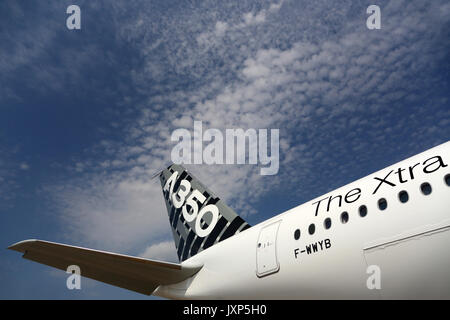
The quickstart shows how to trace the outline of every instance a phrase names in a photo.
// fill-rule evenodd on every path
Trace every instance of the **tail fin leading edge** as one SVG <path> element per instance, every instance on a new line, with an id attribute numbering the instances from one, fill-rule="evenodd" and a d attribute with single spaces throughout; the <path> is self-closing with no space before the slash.
<path id="1" fill-rule="evenodd" d="M 179 165 L 173 164 L 160 173 L 160 179 L 167 208 L 170 222 L 176 246 L 179 260 L 181 262 L 210 247 L 215 244 L 251 227 L 218 197 L 191 174 L 186 171 L 186 169 Z"/>

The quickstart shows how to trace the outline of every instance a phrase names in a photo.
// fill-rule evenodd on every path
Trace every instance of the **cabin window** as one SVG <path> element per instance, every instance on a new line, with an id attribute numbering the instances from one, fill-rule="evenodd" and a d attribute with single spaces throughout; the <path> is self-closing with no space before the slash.
<path id="1" fill-rule="evenodd" d="M 399 192 L 398 197 L 400 201 L 400 202 L 405 203 L 409 200 L 409 196 L 407 192 L 403 190 L 404 191 Z"/>
<path id="2" fill-rule="evenodd" d="M 385 210 L 387 207 L 387 202 L 385 198 L 382 198 L 378 200 L 378 206 L 380 210 Z"/>
<path id="3" fill-rule="evenodd" d="M 421 190 L 424 195 L 429 195 L 432 191 L 431 185 L 429 183 L 425 182 L 426 183 L 423 183 L 420 187 Z"/>
<path id="4" fill-rule="evenodd" d="M 326 218 L 324 221 L 324 225 L 325 229 L 330 229 L 332 222 L 330 218 Z"/>
<path id="5" fill-rule="evenodd" d="M 444 179 L 446 184 L 448 185 L 446 186 L 450 186 L 450 174 L 447 174 Z"/>
<path id="6" fill-rule="evenodd" d="M 294 239 L 297 240 L 299 239 L 301 234 L 300 229 L 296 229 L 294 233 Z"/>
<path id="7" fill-rule="evenodd" d="M 312 235 L 315 233 L 315 226 L 314 224 L 310 224 L 309 228 L 308 229 L 309 234 Z"/>
<path id="8" fill-rule="evenodd" d="M 367 214 L 367 207 L 364 205 L 363 205 L 359 207 L 359 214 L 361 217 L 365 217 Z"/>
<path id="9" fill-rule="evenodd" d="M 341 215 L 341 220 L 342 224 L 346 224 L 349 220 L 349 216 L 347 212 L 342 212 Z"/>

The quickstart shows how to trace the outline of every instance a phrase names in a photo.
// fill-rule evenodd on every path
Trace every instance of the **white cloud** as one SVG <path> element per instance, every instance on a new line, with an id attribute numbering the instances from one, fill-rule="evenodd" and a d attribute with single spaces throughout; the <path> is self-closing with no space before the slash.
<path id="1" fill-rule="evenodd" d="M 206 31 L 199 34 L 196 38 L 198 44 L 204 46 L 208 47 L 212 45 L 216 45 L 222 40 L 221 38 L 228 33 L 232 34 L 237 32 L 239 33 L 243 29 L 256 26 L 262 24 L 267 21 L 267 16 L 274 14 L 279 11 L 284 1 L 280 1 L 279 3 L 272 3 L 268 9 L 262 9 L 254 13 L 255 12 L 250 11 L 245 13 L 240 16 L 239 22 L 233 24 L 222 21 L 216 21 L 215 27 L 213 31 Z M 234 37 L 231 34 L 230 37 Z"/>
<path id="2" fill-rule="evenodd" d="M 220 37 L 224 35 L 228 28 L 228 24 L 225 22 L 218 21 L 215 26 L 215 32 L 216 36 Z"/>
<path id="3" fill-rule="evenodd" d="M 178 262 L 178 258 L 176 253 L 176 249 L 173 241 L 167 241 L 163 242 L 157 243 L 146 248 L 139 256 L 145 258 L 158 260 L 172 262 Z"/>
<path id="4" fill-rule="evenodd" d="M 73 181 L 69 184 L 48 187 L 47 191 L 52 192 L 52 200 L 55 205 L 55 211 L 59 213 L 67 237 L 79 244 L 93 246 L 98 249 L 115 250 L 137 249 L 143 244 L 168 233 L 169 229 L 168 218 L 162 196 L 162 192 L 158 181 L 149 179 L 148 173 L 141 176 L 141 171 L 132 177 L 133 169 L 129 175 L 111 174 L 104 175 L 98 174 L 85 178 L 81 181 Z"/>
<path id="5" fill-rule="evenodd" d="M 266 15 L 264 11 L 262 12 L 257 13 L 259 14 L 254 14 L 250 12 L 243 15 L 243 19 L 246 25 L 251 25 L 261 23 L 265 21 L 266 17 Z"/>
<path id="6" fill-rule="evenodd" d="M 131 72 L 131 82 L 144 97 L 139 102 L 123 100 L 126 106 L 139 111 L 139 116 L 128 122 L 123 141 L 101 141 L 92 156 L 108 157 L 96 165 L 94 160 L 88 167 L 92 171 L 70 186 L 53 186 L 60 205 L 59 211 L 70 236 L 103 247 L 141 250 L 145 246 L 171 234 L 158 180 L 149 182 L 149 176 L 168 162 L 171 148 L 170 133 L 181 126 L 190 130 L 194 120 L 202 120 L 205 128 L 279 128 L 282 148 L 279 176 L 263 177 L 255 166 L 242 165 L 188 166 L 189 170 L 244 217 L 258 213 L 254 205 L 270 190 L 288 190 L 298 198 L 309 200 L 315 196 L 321 180 L 332 181 L 326 187 L 333 187 L 336 175 L 352 179 L 352 169 L 358 168 L 366 161 L 374 161 L 366 156 L 368 136 L 383 142 L 389 139 L 387 133 L 376 129 L 385 118 L 395 114 L 399 100 L 414 102 L 423 84 L 415 75 L 427 69 L 434 57 L 432 38 L 436 31 L 433 27 L 433 11 L 439 8 L 417 11 L 412 3 L 396 8 L 388 4 L 383 12 L 385 24 L 380 32 L 368 32 L 362 18 L 348 19 L 346 9 L 336 8 L 331 15 L 331 24 L 319 9 L 303 12 L 292 2 L 285 2 L 287 17 L 274 18 L 268 14 L 279 12 L 280 4 L 242 17 L 242 11 L 227 19 L 219 17 L 207 25 L 200 24 L 199 12 L 190 12 L 181 19 L 169 19 L 166 33 L 172 35 L 155 46 L 153 39 L 147 40 L 141 33 L 148 29 L 157 32 L 150 18 L 145 25 L 125 24 L 119 34 L 142 35 L 137 46 L 148 68 Z M 401 118 L 392 130 L 400 133 L 410 120 L 416 122 L 429 116 L 425 110 L 415 109 L 419 118 Z M 155 71 L 154 66 L 177 75 L 160 83 L 160 73 Z M 160 243 L 145 250 L 156 256 L 168 248 Z M 358 158 L 342 163 L 349 150 L 360 150 Z M 258 29 L 243 27 L 257 21 Z M 429 29 L 415 28 L 424 23 L 429 24 Z M 118 172 L 105 172 L 112 165 Z M 316 19 L 325 19 L 325 23 L 317 24 Z M 324 170 L 317 171 L 319 162 Z M 335 26 L 340 32 L 333 33 Z"/>

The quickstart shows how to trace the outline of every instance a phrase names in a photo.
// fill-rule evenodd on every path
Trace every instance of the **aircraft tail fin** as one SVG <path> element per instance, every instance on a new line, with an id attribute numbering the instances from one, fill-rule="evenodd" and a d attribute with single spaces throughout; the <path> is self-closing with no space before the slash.
<path id="1" fill-rule="evenodd" d="M 218 197 L 184 168 L 179 165 L 173 164 L 159 174 L 171 226 L 179 260 L 181 262 L 212 246 L 217 243 L 249 228 L 251 226 L 239 216 Z"/>

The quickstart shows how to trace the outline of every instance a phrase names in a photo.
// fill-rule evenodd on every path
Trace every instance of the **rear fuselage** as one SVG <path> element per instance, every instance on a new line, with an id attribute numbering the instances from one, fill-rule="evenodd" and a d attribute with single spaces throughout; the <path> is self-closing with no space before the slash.
<path id="1" fill-rule="evenodd" d="M 446 181 L 450 172 L 450 141 L 434 148 L 384 169 L 274 217 L 217 244 L 183 262 L 187 265 L 204 265 L 197 274 L 181 283 L 168 286 L 160 286 L 154 294 L 169 298 L 222 299 L 337 299 L 450 298 L 450 252 L 447 247 L 450 243 L 450 187 Z"/>

